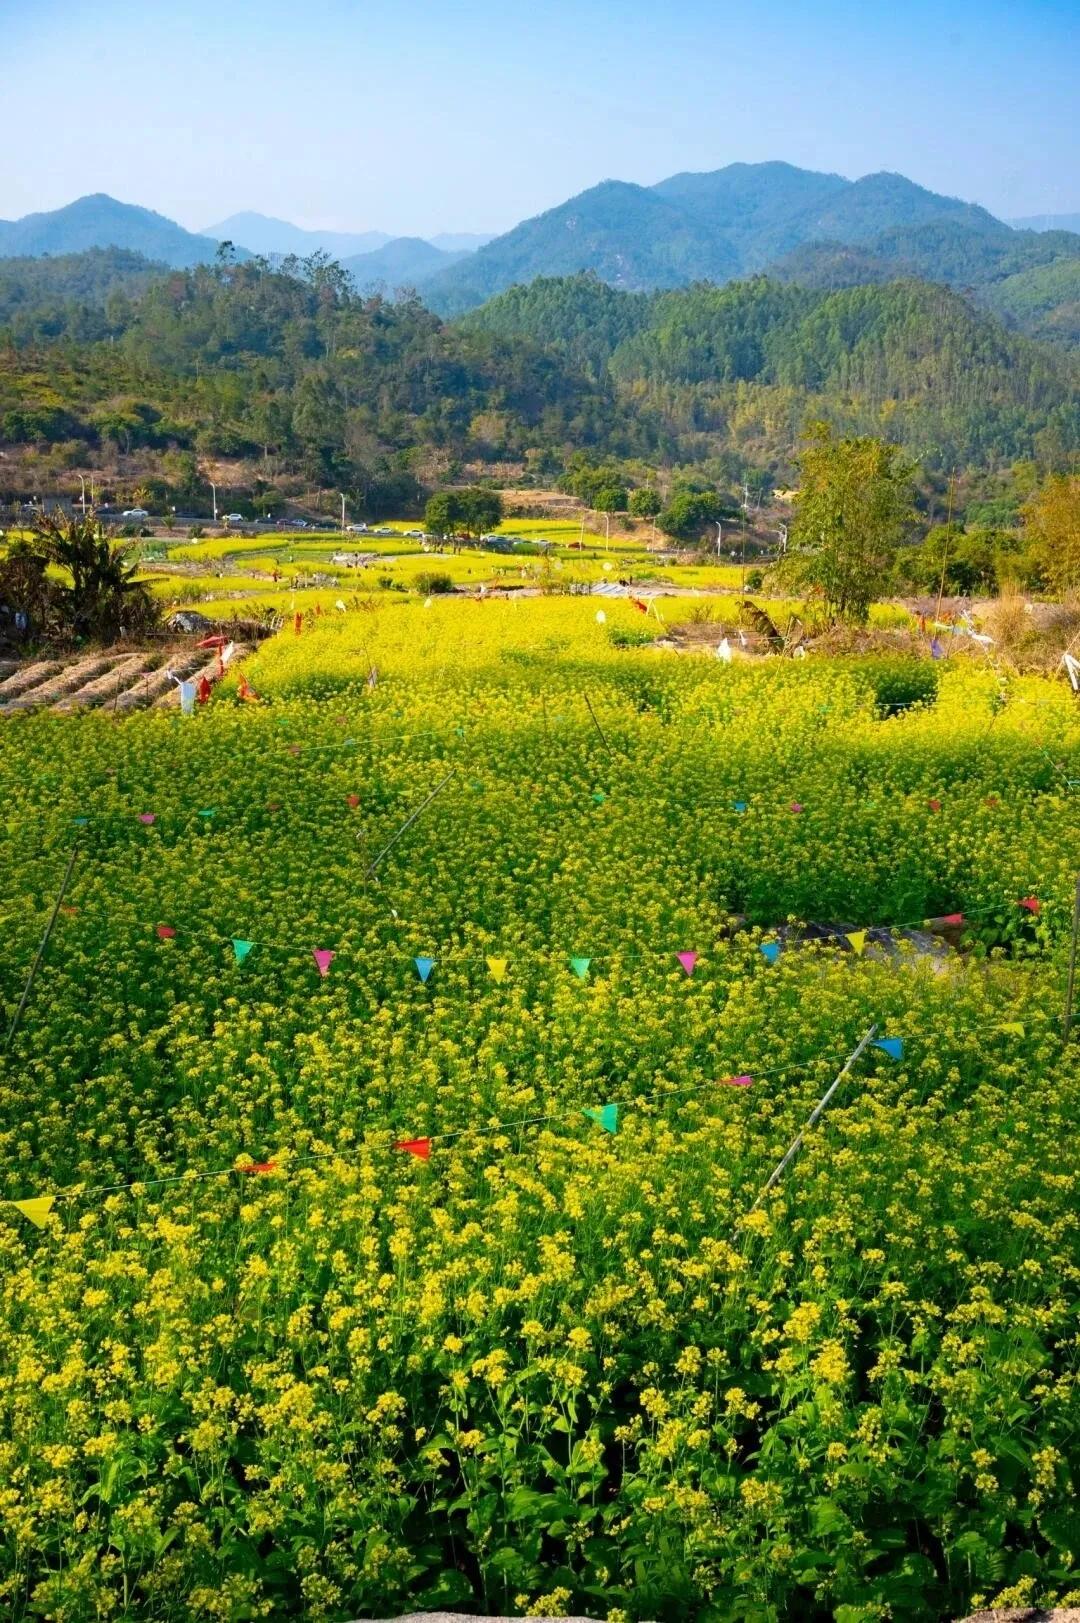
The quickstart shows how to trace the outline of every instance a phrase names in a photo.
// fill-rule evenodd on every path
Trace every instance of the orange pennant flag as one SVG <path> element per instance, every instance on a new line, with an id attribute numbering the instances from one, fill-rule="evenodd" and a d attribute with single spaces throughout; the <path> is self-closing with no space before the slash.
<path id="1" fill-rule="evenodd" d="M 431 1138 L 419 1138 L 399 1141 L 392 1146 L 396 1150 L 406 1152 L 425 1161 L 429 1160 L 431 1151 Z"/>

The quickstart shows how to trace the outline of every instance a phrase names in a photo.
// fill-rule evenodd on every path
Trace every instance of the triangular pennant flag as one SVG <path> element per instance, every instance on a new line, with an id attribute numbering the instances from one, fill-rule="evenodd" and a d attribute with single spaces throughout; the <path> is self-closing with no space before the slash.
<path id="1" fill-rule="evenodd" d="M 1041 903 L 1037 897 L 1032 896 L 1019 900 L 1018 905 L 1033 914 L 1038 914 L 1041 909 Z"/>
<path id="2" fill-rule="evenodd" d="M 849 943 L 856 954 L 861 954 L 865 947 L 867 936 L 867 931 L 861 930 L 852 932 L 846 934 L 846 939 Z"/>
<path id="3" fill-rule="evenodd" d="M 619 1108 L 617 1104 L 606 1104 L 598 1108 L 585 1108 L 582 1114 L 594 1121 L 606 1132 L 613 1133 L 617 1132 Z"/>
<path id="4" fill-rule="evenodd" d="M 699 954 L 695 951 L 684 951 L 676 954 L 677 958 L 684 970 L 687 976 L 692 976 Z"/>
<path id="5" fill-rule="evenodd" d="M 350 793 L 345 797 L 350 808 L 355 809 L 359 807 L 360 803 L 360 796 L 355 793 Z"/>
<path id="6" fill-rule="evenodd" d="M 602 610 L 598 610 L 595 617 L 598 624 L 606 624 L 606 613 Z"/>
<path id="7" fill-rule="evenodd" d="M 931 812 L 937 813 L 941 811 L 941 801 L 937 798 L 930 798 L 928 801 L 928 806 Z"/>
<path id="8" fill-rule="evenodd" d="M 804 809 L 803 804 L 795 801 L 790 802 L 790 811 L 794 814 L 802 813 Z"/>
<path id="9" fill-rule="evenodd" d="M 748 1074 L 738 1075 L 720 1079 L 724 1085 L 740 1087 L 747 1087 L 752 1085 L 754 1079 Z"/>
<path id="10" fill-rule="evenodd" d="M 429 1160 L 431 1151 L 431 1138 L 419 1138 L 397 1141 L 392 1147 L 398 1151 L 406 1152 L 425 1161 Z"/>
<path id="11" fill-rule="evenodd" d="M 175 938 L 176 934 L 175 928 L 169 925 L 163 924 L 159 924 L 156 928 L 156 932 L 159 938 L 166 940 Z"/>
<path id="12" fill-rule="evenodd" d="M 885 1037 L 875 1041 L 873 1046 L 883 1051 L 895 1060 L 901 1060 L 903 1053 L 903 1044 L 901 1038 Z"/>
<path id="13" fill-rule="evenodd" d="M 49 1195 L 22 1200 L 14 1200 L 9 1203 L 38 1228 L 44 1228 L 47 1218 L 55 1203 L 55 1196 Z"/>
<path id="14" fill-rule="evenodd" d="M 1003 1033 L 1024 1037 L 1026 1033 L 1023 1023 L 1016 1021 L 1011 1021 L 1000 1024 L 999 1030 Z"/>
<path id="15" fill-rule="evenodd" d="M 414 959 L 415 966 L 422 982 L 426 984 L 436 961 L 432 957 L 419 956 Z"/>
<path id="16" fill-rule="evenodd" d="M 591 959 L 586 957 L 570 957 L 570 966 L 573 971 L 580 979 L 584 980 L 587 975 L 591 963 Z"/>
<path id="17" fill-rule="evenodd" d="M 216 812 L 216 807 L 208 807 L 200 810 L 198 814 L 201 818 L 207 819 L 212 818 Z"/>
<path id="18" fill-rule="evenodd" d="M 733 804 L 733 809 L 738 813 L 745 813 L 748 808 L 748 803 L 745 801 L 735 801 Z"/>
<path id="19" fill-rule="evenodd" d="M 253 945 L 252 941 L 236 938 L 232 938 L 232 944 L 235 960 L 237 964 L 242 964 L 252 949 Z"/>
<path id="20" fill-rule="evenodd" d="M 251 1175 L 258 1174 L 267 1174 L 277 1169 L 277 1163 L 271 1160 L 260 1162 L 253 1162 L 240 1166 L 237 1170 L 242 1173 Z"/>
<path id="21" fill-rule="evenodd" d="M 780 944 L 777 942 L 766 942 L 760 944 L 759 949 L 766 960 L 770 965 L 776 963 L 780 949 Z"/>
<path id="22" fill-rule="evenodd" d="M 89 820 L 87 816 L 76 816 L 72 818 L 72 823 L 77 826 L 85 826 Z"/>
<path id="23" fill-rule="evenodd" d="M 944 657 L 944 648 L 936 637 L 931 640 L 930 647 L 930 651 L 932 659 L 940 659 Z"/>
<path id="24" fill-rule="evenodd" d="M 489 957 L 486 960 L 488 969 L 492 977 L 496 982 L 500 982 L 504 980 L 507 972 L 508 964 L 508 960 Z"/>
<path id="25" fill-rule="evenodd" d="M 156 814 L 150 813 L 139 814 L 138 820 L 146 826 L 152 825 L 156 819 Z"/>
<path id="26" fill-rule="evenodd" d="M 195 710 L 196 694 L 196 686 L 194 682 L 185 680 L 179 683 L 180 704 L 182 714 L 188 716 L 193 715 Z"/>
<path id="27" fill-rule="evenodd" d="M 324 978 L 328 975 L 330 965 L 335 955 L 334 950 L 322 949 L 312 949 L 313 956 L 319 970 L 320 976 Z"/>
<path id="28" fill-rule="evenodd" d="M 960 912 L 940 916 L 936 921 L 930 921 L 945 925 L 958 926 L 964 924 L 964 915 Z"/>
<path id="29" fill-rule="evenodd" d="M 606 798 L 604 792 L 598 790 L 593 792 L 592 797 L 593 801 L 598 805 L 603 804 Z"/>

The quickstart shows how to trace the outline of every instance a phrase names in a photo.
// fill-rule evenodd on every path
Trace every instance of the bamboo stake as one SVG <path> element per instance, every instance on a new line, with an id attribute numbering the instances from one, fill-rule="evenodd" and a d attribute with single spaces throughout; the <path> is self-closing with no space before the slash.
<path id="1" fill-rule="evenodd" d="M 1070 1036 L 1074 1003 L 1074 993 L 1078 938 L 1080 934 L 1080 875 L 1077 875 L 1067 982 L 1063 1024 L 1062 1041 L 1067 1044 Z"/>
<path id="2" fill-rule="evenodd" d="M 365 873 L 365 878 L 371 877 L 379 863 L 422 813 L 441 792 L 455 775 L 458 770 L 455 766 L 406 820 L 387 844 L 383 847 L 370 864 Z"/>
<path id="3" fill-rule="evenodd" d="M 877 1027 L 874 1023 L 866 1032 L 845 1062 L 841 1070 L 823 1096 L 748 1210 L 752 1212 L 757 1209 L 768 1192 L 776 1185 L 786 1168 L 803 1145 L 806 1134 L 814 1127 L 828 1105 L 836 1091 L 855 1063 L 876 1035 Z"/>
<path id="4" fill-rule="evenodd" d="M 583 696 L 593 722 L 604 746 L 610 755 L 614 758 L 614 753 L 601 728 L 588 695 L 587 692 L 583 692 Z"/>
<path id="5" fill-rule="evenodd" d="M 74 845 L 72 849 L 57 898 L 40 943 L 19 1003 L 13 1016 L 7 1032 L 4 1044 L 5 1052 L 10 1047 L 28 1001 L 33 985 L 66 893 L 78 852 L 78 846 Z"/>

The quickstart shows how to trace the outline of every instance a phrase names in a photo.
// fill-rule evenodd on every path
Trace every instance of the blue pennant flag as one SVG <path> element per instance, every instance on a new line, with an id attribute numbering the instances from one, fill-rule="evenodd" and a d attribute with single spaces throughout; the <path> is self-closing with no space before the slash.
<path id="1" fill-rule="evenodd" d="M 779 955 L 780 947 L 779 942 L 766 942 L 760 944 L 759 950 L 770 965 L 775 964 Z"/>
<path id="2" fill-rule="evenodd" d="M 435 963 L 434 959 L 430 957 L 418 956 L 414 960 L 417 971 L 422 982 L 426 984 L 428 980 Z"/>
<path id="3" fill-rule="evenodd" d="M 894 1037 L 885 1037 L 875 1041 L 873 1046 L 885 1052 L 894 1060 L 901 1060 L 903 1053 L 903 1044 L 902 1039 Z"/>
<path id="4" fill-rule="evenodd" d="M 738 813 L 745 813 L 748 808 L 748 802 L 740 800 L 733 802 L 733 809 Z"/>

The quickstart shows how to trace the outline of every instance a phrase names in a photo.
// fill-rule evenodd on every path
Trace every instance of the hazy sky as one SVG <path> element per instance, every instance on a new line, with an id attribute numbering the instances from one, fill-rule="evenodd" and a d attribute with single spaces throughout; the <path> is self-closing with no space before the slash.
<path id="1" fill-rule="evenodd" d="M 775 158 L 850 176 L 887 168 L 1007 216 L 1080 209 L 1079 0 L 858 0 L 446 0 L 42 0 L 0 0 L 5 151 L 0 168 L 0 218 L 48 209 L 95 190 L 155 208 L 195 229 L 247 208 L 317 227 L 427 234 L 445 230 L 501 230 L 609 176 L 650 183 L 676 171 Z"/>

